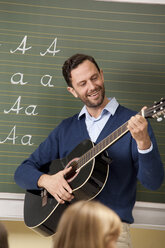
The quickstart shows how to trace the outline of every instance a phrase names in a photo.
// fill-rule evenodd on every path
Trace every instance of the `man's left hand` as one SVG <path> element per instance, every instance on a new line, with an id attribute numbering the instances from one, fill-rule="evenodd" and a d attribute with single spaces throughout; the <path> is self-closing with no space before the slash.
<path id="1" fill-rule="evenodd" d="M 132 136 L 136 141 L 137 143 L 138 149 L 143 150 L 149 149 L 151 145 L 151 141 L 148 132 L 148 123 L 146 119 L 142 116 L 137 114 L 138 115 L 133 116 L 128 122 L 128 126 L 127 126 Z M 146 107 L 142 108 L 145 109 L 145 108 Z"/>

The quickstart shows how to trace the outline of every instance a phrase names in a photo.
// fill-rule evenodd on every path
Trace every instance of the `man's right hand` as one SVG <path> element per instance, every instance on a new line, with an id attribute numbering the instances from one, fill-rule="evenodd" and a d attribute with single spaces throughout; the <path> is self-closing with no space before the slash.
<path id="1" fill-rule="evenodd" d="M 65 168 L 65 169 L 53 175 L 44 174 L 39 178 L 38 182 L 38 186 L 42 188 L 45 188 L 58 202 L 62 204 L 66 202 L 64 201 L 71 201 L 74 197 L 72 194 L 72 190 L 70 186 L 64 177 L 67 173 L 71 171 L 72 167 L 68 167 L 70 168 Z"/>

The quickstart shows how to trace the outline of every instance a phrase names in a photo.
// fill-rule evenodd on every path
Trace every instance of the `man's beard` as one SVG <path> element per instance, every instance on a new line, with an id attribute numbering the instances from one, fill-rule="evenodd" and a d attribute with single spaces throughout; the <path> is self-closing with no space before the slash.
<path id="1" fill-rule="evenodd" d="M 85 99 L 80 98 L 80 99 L 87 107 L 92 108 L 96 108 L 102 105 L 103 102 L 105 97 L 105 88 L 104 87 L 100 87 L 96 90 L 92 92 L 94 92 L 98 90 L 102 91 L 101 92 L 101 97 L 99 101 L 97 102 L 96 103 L 87 98 Z"/>

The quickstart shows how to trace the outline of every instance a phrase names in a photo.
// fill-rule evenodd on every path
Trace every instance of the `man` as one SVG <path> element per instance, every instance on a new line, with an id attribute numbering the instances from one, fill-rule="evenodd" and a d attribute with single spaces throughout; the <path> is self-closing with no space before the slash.
<path id="1" fill-rule="evenodd" d="M 84 104 L 83 109 L 78 114 L 64 120 L 55 128 L 44 142 L 38 147 L 34 153 L 17 168 L 15 175 L 15 179 L 18 185 L 26 189 L 35 189 L 44 188 L 61 204 L 66 201 L 70 201 L 74 198 L 70 184 L 65 180 L 65 176 L 72 168 L 67 168 L 53 175 L 43 174 L 40 170 L 42 166 L 55 159 L 65 157 L 80 143 L 85 139 L 91 139 L 93 142 L 98 143 L 123 124 L 128 121 L 128 127 L 129 131 L 115 143 L 107 149 L 108 156 L 112 158 L 112 162 L 110 166 L 110 172 L 105 186 L 101 192 L 96 198 L 104 204 L 113 209 L 120 217 L 124 224 L 124 231 L 129 232 L 129 224 L 133 223 L 132 210 L 135 203 L 136 195 L 136 188 L 137 178 L 146 188 L 154 190 L 158 189 L 163 181 L 164 175 L 163 165 L 161 161 L 154 135 L 150 126 L 144 117 L 131 110 L 119 105 L 115 98 L 107 98 L 105 94 L 103 72 L 98 66 L 93 57 L 81 54 L 75 54 L 64 63 L 63 68 L 63 75 L 68 85 L 67 89 L 75 98 L 79 98 Z M 128 240 L 129 234 L 125 238 L 121 247 L 132 247 Z"/>

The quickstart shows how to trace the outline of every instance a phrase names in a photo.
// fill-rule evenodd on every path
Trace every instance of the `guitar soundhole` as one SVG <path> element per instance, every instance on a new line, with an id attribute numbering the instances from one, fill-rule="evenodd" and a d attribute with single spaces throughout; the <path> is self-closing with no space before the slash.
<path id="1" fill-rule="evenodd" d="M 66 167 L 66 168 L 71 167 L 72 167 L 72 170 L 68 173 L 65 175 L 65 179 L 69 182 L 70 182 L 78 175 L 79 171 L 78 166 L 78 162 L 79 158 L 75 158 L 69 162 Z"/>

